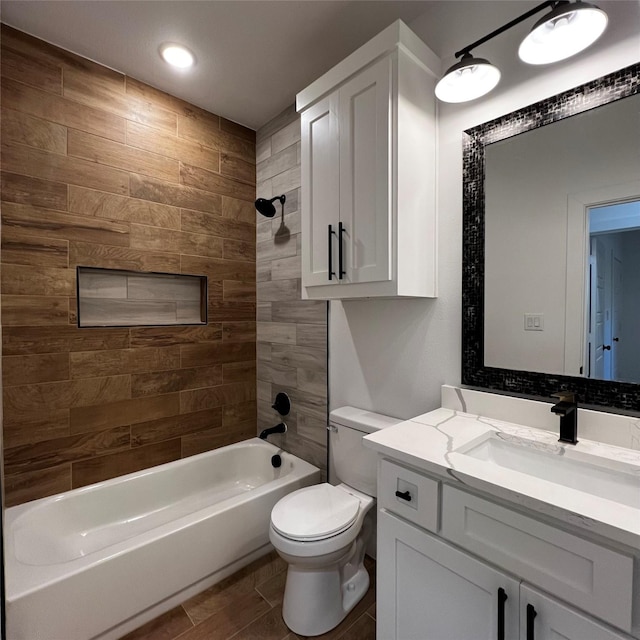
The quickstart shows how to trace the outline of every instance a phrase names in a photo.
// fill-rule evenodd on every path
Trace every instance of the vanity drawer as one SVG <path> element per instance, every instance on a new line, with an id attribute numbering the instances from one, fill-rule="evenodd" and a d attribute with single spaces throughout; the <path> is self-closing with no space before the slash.
<path id="1" fill-rule="evenodd" d="M 403 467 L 383 458 L 379 464 L 378 498 L 379 506 L 408 520 L 431 532 L 437 533 L 439 526 L 439 482 L 433 479 Z"/>
<path id="2" fill-rule="evenodd" d="M 537 520 L 449 486 L 444 486 L 442 494 L 443 509 L 441 535 L 459 546 L 545 590 L 549 593 L 625 631 L 631 631 L 632 613 L 633 557 L 593 543 Z"/>

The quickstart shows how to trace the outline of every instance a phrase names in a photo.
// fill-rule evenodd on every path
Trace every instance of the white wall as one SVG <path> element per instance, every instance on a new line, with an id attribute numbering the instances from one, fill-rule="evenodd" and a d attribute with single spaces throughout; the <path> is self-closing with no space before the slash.
<path id="1" fill-rule="evenodd" d="M 637 2 L 603 3 L 614 8 L 610 16 L 624 16 L 616 37 L 605 38 L 606 49 L 597 46 L 572 60 L 542 70 L 525 68 L 517 62 L 517 29 L 497 38 L 478 51 L 503 68 L 503 79 L 497 92 L 468 105 L 439 105 L 438 155 L 439 297 L 434 300 L 373 300 L 330 303 L 329 352 L 330 409 L 349 404 L 403 418 L 408 418 L 440 406 L 440 384 L 460 384 L 461 335 L 462 155 L 463 130 L 634 63 L 640 59 L 637 35 L 640 14 Z M 501 24 L 505 11 L 524 11 L 523 3 L 495 3 L 473 2 L 437 2 L 438 20 L 426 15 L 410 25 L 418 35 L 444 59 L 445 68 L 453 62 L 451 53 Z M 485 10 L 487 3 L 493 7 L 488 18 Z"/>

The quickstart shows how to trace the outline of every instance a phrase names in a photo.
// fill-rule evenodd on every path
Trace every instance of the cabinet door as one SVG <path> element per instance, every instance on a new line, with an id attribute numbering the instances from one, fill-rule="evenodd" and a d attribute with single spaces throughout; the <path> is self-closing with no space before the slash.
<path id="1" fill-rule="evenodd" d="M 337 114 L 338 94 L 334 93 L 328 96 L 302 113 L 301 120 L 301 156 L 302 236 L 302 286 L 326 285 L 334 281 L 338 283 L 336 275 L 329 279 L 330 271 L 337 272 L 337 236 L 329 234 L 329 225 L 337 235 L 339 218 L 339 191 L 338 118 Z M 330 242 L 333 250 L 333 266 L 329 265 Z"/>
<path id="2" fill-rule="evenodd" d="M 390 280 L 392 276 L 390 250 L 392 215 L 390 183 L 391 167 L 391 113 L 392 68 L 393 56 L 388 56 L 357 75 L 339 89 L 340 171 L 340 216 L 344 231 L 341 240 L 346 273 L 344 282 L 350 283 L 383 281 Z"/>
<path id="3" fill-rule="evenodd" d="M 512 578 L 459 551 L 442 541 L 382 510 L 378 519 L 377 602 L 377 637 L 386 640 L 508 640 L 515 640 L 518 636 L 518 605 L 519 583 Z M 500 588 L 507 597 L 499 611 Z"/>
<path id="4" fill-rule="evenodd" d="M 632 640 L 630 636 L 613 631 L 581 613 L 523 584 L 521 588 L 520 599 L 520 613 L 521 625 L 520 640 Z"/>

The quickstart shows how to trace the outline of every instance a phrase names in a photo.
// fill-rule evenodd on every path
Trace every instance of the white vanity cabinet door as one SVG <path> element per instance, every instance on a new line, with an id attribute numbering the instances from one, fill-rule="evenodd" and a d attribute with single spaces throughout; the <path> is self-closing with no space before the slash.
<path id="1" fill-rule="evenodd" d="M 498 607 L 499 589 L 503 589 L 508 599 L 504 603 L 504 640 L 515 640 L 518 636 L 519 615 L 518 604 L 520 582 L 457 550 L 446 543 L 382 510 L 378 518 L 377 637 L 383 640 L 494 640 L 498 639 Z"/>
<path id="2" fill-rule="evenodd" d="M 340 173 L 340 220 L 343 231 L 341 239 L 345 271 L 344 284 L 391 280 L 392 275 L 390 250 L 391 232 L 390 182 L 391 106 L 392 76 L 394 56 L 390 55 L 360 73 L 339 89 Z"/>
<path id="3" fill-rule="evenodd" d="M 337 265 L 337 236 L 329 233 L 329 225 L 337 235 L 339 217 L 339 151 L 338 128 L 338 92 L 327 96 L 301 114 L 301 179 L 302 207 L 305 214 L 302 218 L 302 236 L 304 240 L 302 247 L 302 286 L 329 285 L 329 256 L 331 243 L 334 265 Z M 332 277 L 337 283 L 337 275 Z"/>
<path id="4" fill-rule="evenodd" d="M 522 583 L 520 595 L 520 610 L 521 628 L 519 640 L 633 640 L 629 635 L 613 631 L 579 612 L 533 589 Z M 531 618 L 531 613 L 535 613 L 535 617 Z"/>

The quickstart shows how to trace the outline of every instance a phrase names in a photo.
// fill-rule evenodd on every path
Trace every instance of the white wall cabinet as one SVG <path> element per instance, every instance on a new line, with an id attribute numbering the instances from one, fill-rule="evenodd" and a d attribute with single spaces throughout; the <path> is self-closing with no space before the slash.
<path id="1" fill-rule="evenodd" d="M 386 460 L 379 460 L 379 493 L 377 569 L 377 638 L 388 640 L 632 640 L 632 636 L 592 617 L 597 610 L 598 617 L 619 621 L 615 626 L 632 632 L 633 587 L 629 564 L 634 559 L 622 552 L 600 546 L 481 498 Z M 581 589 L 587 604 L 591 597 L 589 584 L 607 586 L 608 597 L 592 585 L 597 602 L 584 612 L 562 601 L 577 598 L 568 588 L 572 585 Z M 521 544 L 519 530 L 529 535 L 528 543 Z M 564 558 L 570 552 L 576 557 L 569 561 Z M 429 522 L 430 532 L 422 527 Z M 490 546 L 497 550 L 492 556 Z M 440 492 L 433 487 L 441 484 Z M 550 592 L 539 590 L 541 585 Z"/>
<path id="2" fill-rule="evenodd" d="M 297 107 L 301 114 L 302 266 L 303 297 L 325 299 L 369 297 L 436 297 L 437 244 L 435 210 L 435 125 L 434 70 L 439 66 L 438 58 L 399 20 L 315 82 L 297 96 Z"/>

